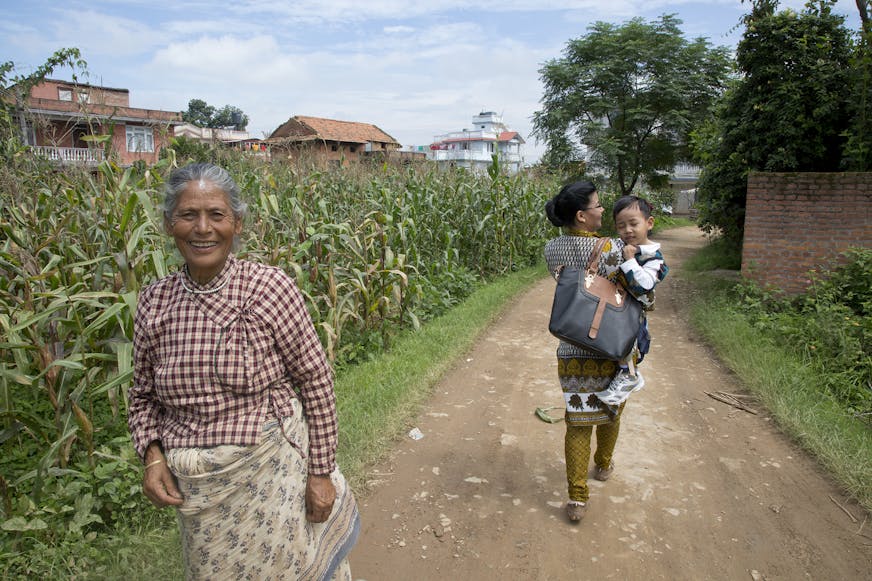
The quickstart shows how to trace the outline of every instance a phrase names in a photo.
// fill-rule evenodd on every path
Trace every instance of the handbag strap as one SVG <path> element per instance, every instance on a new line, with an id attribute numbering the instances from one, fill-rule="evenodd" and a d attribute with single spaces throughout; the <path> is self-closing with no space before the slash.
<path id="1" fill-rule="evenodd" d="M 607 241 L 607 238 L 599 237 L 590 258 L 587 268 L 588 272 L 594 273 L 598 272 L 598 261 L 601 253 Z"/>
<path id="2" fill-rule="evenodd" d="M 607 241 L 607 238 L 599 237 L 590 258 L 587 268 L 587 272 L 591 272 L 595 274 L 598 272 L 598 263 L 599 257 Z M 557 266 L 554 272 L 556 280 L 559 278 L 566 265 L 562 264 Z"/>

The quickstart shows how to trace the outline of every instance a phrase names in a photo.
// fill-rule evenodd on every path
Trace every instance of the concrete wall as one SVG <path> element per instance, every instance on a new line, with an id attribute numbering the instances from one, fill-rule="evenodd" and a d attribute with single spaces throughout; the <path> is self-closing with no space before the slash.
<path id="1" fill-rule="evenodd" d="M 808 271 L 827 269 L 839 258 L 840 253 L 852 247 L 872 247 L 872 173 L 754 173 L 749 174 L 742 262 L 742 275 L 764 285 L 771 285 L 792 294 L 804 291 L 809 284 Z"/>

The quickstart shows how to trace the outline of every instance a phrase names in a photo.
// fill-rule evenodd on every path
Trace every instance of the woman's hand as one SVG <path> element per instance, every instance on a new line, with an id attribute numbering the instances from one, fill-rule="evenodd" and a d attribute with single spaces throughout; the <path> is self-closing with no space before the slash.
<path id="1" fill-rule="evenodd" d="M 305 496 L 306 504 L 306 517 L 309 522 L 318 523 L 326 521 L 332 511 L 336 496 L 336 490 L 329 476 L 318 476 L 309 474 L 307 480 Z"/>
<path id="2" fill-rule="evenodd" d="M 175 478 L 167 466 L 165 457 L 158 443 L 154 442 L 149 445 L 145 455 L 145 468 L 142 485 L 144 493 L 156 508 L 163 508 L 170 505 L 175 506 L 181 505 L 184 500 L 178 488 Z"/>

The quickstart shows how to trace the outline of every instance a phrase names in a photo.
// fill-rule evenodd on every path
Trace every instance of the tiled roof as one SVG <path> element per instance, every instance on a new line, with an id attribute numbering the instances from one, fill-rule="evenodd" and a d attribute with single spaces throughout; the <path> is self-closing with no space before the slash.
<path id="1" fill-rule="evenodd" d="M 343 121 L 322 118 L 303 116 L 294 116 L 272 133 L 269 139 L 271 141 L 302 141 L 316 139 L 331 141 L 351 143 L 364 143 L 373 142 L 395 144 L 400 145 L 394 138 L 374 125 L 366 123 Z"/>
<path id="2" fill-rule="evenodd" d="M 504 131 L 506 132 L 501 132 L 498 138 L 498 141 L 511 141 L 514 137 L 518 139 L 520 143 L 525 143 L 524 139 L 516 132 L 510 131 Z"/>

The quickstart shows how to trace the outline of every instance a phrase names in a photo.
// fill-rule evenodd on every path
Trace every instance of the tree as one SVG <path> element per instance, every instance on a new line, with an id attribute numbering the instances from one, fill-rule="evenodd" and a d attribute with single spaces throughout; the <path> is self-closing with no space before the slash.
<path id="1" fill-rule="evenodd" d="M 623 194 L 629 193 L 642 180 L 653 188 L 664 186 L 676 162 L 689 159 L 689 131 L 710 116 L 711 105 L 724 88 L 729 74 L 730 62 L 726 47 L 713 48 L 702 37 L 688 42 L 679 29 L 681 21 L 673 15 L 664 15 L 652 23 L 636 18 L 620 26 L 602 22 L 592 24 L 587 35 L 568 42 L 561 58 L 548 60 L 539 71 L 544 87 L 543 108 L 533 115 L 533 134 L 548 145 L 544 158 L 553 163 L 568 163 L 587 157 L 590 165 L 605 171 Z"/>
<path id="2" fill-rule="evenodd" d="M 705 165 L 698 187 L 701 225 L 708 230 L 719 229 L 729 238 L 739 243 L 743 234 L 747 175 L 749 171 L 838 171 L 842 165 L 847 133 L 851 124 L 850 92 L 852 46 L 850 33 L 843 25 L 844 18 L 831 12 L 833 1 L 808 2 L 801 14 L 789 10 L 776 13 L 777 2 L 770 0 L 753 2 L 751 12 L 744 20 L 746 28 L 736 54 L 738 68 L 743 75 L 725 95 L 718 108 L 717 121 L 701 131 L 697 138 L 698 159 Z"/>
<path id="3" fill-rule="evenodd" d="M 201 127 L 212 127 L 211 122 L 216 109 L 208 105 L 204 100 L 198 99 L 191 99 L 188 104 L 188 109 L 182 112 L 182 120 L 188 123 Z"/>
<path id="4" fill-rule="evenodd" d="M 249 121 L 248 117 L 242 110 L 235 106 L 227 105 L 219 109 L 209 105 L 203 100 L 199 99 L 193 99 L 189 101 L 187 110 L 182 112 L 182 117 L 183 121 L 200 127 L 219 128 L 226 128 L 231 127 L 237 130 L 241 131 L 245 130 Z"/>
<path id="5" fill-rule="evenodd" d="M 872 7 L 870 0 L 856 0 L 861 22 L 861 28 L 852 63 L 851 70 L 852 79 L 851 83 L 852 95 L 849 101 L 850 113 L 852 123 L 845 135 L 846 141 L 842 166 L 849 171 L 868 171 L 872 166 L 872 110 L 872 51 L 872 22 L 870 18 Z"/>
<path id="6" fill-rule="evenodd" d="M 32 88 L 40 84 L 59 67 L 67 67 L 72 68 L 72 80 L 77 83 L 79 75 L 87 76 L 87 64 L 77 48 L 63 48 L 52 54 L 45 63 L 27 75 L 11 75 L 17 69 L 11 60 L 0 64 L 0 141 L 3 145 L 4 157 L 7 157 L 25 142 L 23 137 L 27 134 L 26 102 Z M 19 124 L 16 129 L 14 122 L 16 118 Z"/>
<path id="7" fill-rule="evenodd" d="M 237 107 L 229 105 L 228 104 L 216 111 L 212 119 L 212 127 L 232 127 L 237 130 L 241 131 L 245 130 L 249 121 L 248 117 L 242 110 Z"/>

